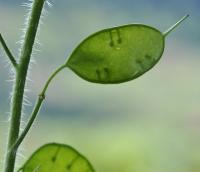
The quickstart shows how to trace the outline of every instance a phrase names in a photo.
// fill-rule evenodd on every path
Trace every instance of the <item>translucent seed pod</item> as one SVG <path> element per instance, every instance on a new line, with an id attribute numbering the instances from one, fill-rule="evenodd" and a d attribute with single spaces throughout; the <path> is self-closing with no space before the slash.
<path id="1" fill-rule="evenodd" d="M 152 27 L 146 25 L 140 24 L 132 24 L 106 29 L 98 32 L 90 36 L 83 41 L 74 51 L 70 57 L 66 65 L 77 74 L 84 79 L 88 81 L 97 83 L 108 84 L 120 83 L 132 80 L 142 75 L 152 68 L 160 59 L 164 51 L 165 43 L 165 37 L 184 20 L 189 16 L 187 15 L 184 17 L 167 31 L 163 33 L 156 29 Z"/>

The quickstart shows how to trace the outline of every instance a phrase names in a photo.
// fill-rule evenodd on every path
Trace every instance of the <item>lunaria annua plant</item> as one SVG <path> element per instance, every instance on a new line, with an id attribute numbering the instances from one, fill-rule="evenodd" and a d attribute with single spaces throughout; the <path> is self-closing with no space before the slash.
<path id="1" fill-rule="evenodd" d="M 18 60 L 13 56 L 1 34 L 0 35 L 0 40 L 2 47 L 5 51 L 13 67 L 15 74 L 15 78 L 13 88 L 13 95 L 11 103 L 11 111 L 8 141 L 5 161 L 4 166 L 4 172 L 13 172 L 15 167 L 15 162 L 17 150 L 27 134 L 33 123 L 45 98 L 46 91 L 53 78 L 63 69 L 68 67 L 82 78 L 88 81 L 97 83 L 106 84 L 122 83 L 136 78 L 142 75 L 153 67 L 160 59 L 164 50 L 166 36 L 184 20 L 189 16 L 185 16 L 178 22 L 164 33 L 152 27 L 141 24 L 132 24 L 106 29 L 98 32 L 85 39 L 73 52 L 67 61 L 67 62 L 62 65 L 50 76 L 41 92 L 40 93 L 24 130 L 19 133 L 20 129 L 22 110 L 22 106 L 24 101 L 24 92 L 27 79 L 27 72 L 30 65 L 31 57 L 41 15 L 45 2 L 49 3 L 44 0 L 33 0 L 30 6 L 27 2 L 30 9 L 30 13 L 27 19 L 27 30 L 26 28 L 21 52 Z M 93 172 L 94 169 L 87 159 L 70 146 L 55 143 L 45 145 L 38 149 L 22 167 L 17 171 L 28 172 L 61 172 L 65 171 L 76 172 Z"/>

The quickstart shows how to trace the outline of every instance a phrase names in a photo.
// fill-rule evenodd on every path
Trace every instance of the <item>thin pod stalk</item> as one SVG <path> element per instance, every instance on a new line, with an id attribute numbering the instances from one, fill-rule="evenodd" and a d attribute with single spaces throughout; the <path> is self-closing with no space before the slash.
<path id="1" fill-rule="evenodd" d="M 30 118 L 27 123 L 25 128 L 19 136 L 15 143 L 12 147 L 11 146 L 10 152 L 12 152 L 18 148 L 27 134 L 31 127 L 34 121 L 38 114 L 42 104 L 45 99 L 45 95 L 48 87 L 51 82 L 59 72 L 63 70 L 65 67 L 66 69 L 66 65 L 64 64 L 54 71 L 45 84 L 44 88 L 43 89 L 39 95 L 38 94 L 38 98 L 35 105 Z"/>

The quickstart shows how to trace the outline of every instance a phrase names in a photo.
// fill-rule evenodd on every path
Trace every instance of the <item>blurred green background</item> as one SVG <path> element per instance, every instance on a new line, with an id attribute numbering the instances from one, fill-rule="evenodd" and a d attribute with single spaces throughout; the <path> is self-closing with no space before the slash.
<path id="1" fill-rule="evenodd" d="M 32 64 L 29 77 L 32 81 L 28 82 L 27 87 L 29 91 L 25 94 L 33 105 L 24 107 L 23 121 L 26 122 L 33 107 L 36 98 L 47 78 L 53 70 L 63 63 L 80 41 L 92 33 L 105 28 L 130 23 L 144 23 L 155 27 L 164 32 L 167 29 L 185 14 L 190 14 L 190 18 L 186 21 L 175 31 L 167 37 L 165 52 L 160 62 L 150 71 L 141 77 L 133 81 L 118 85 L 102 85 L 90 83 L 81 79 L 68 69 L 59 74 L 49 88 L 46 100 L 38 117 L 32 129 L 24 141 L 20 151 L 17 165 L 20 166 L 36 148 L 48 142 L 59 142 L 71 145 L 87 157 L 99 172 L 200 172 L 200 66 L 200 47 L 200 25 L 199 21 L 200 15 L 200 0 L 170 0 L 166 1 L 152 0 L 54 0 L 52 8 L 46 7 L 47 13 L 43 20 L 38 38 L 42 45 L 35 45 L 41 52 L 35 52 L 34 58 L 36 62 Z M 20 45 L 16 43 L 21 38 L 26 9 L 20 5 L 27 0 L 0 0 L 0 30 L 14 53 L 17 57 Z M 9 107 L 12 82 L 7 82 L 12 79 L 3 49 L 0 53 L 0 149 L 1 169 L 6 144 L 9 115 Z"/>

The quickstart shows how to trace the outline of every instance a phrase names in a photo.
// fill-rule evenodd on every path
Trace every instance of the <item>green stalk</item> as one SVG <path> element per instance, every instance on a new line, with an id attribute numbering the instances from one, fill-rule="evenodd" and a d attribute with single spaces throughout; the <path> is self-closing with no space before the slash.
<path id="1" fill-rule="evenodd" d="M 11 105 L 11 119 L 9 129 L 9 134 L 8 139 L 6 156 L 5 163 L 4 172 L 12 172 L 14 171 L 16 155 L 17 149 L 13 151 L 10 151 L 10 149 L 16 141 L 18 139 L 20 127 L 21 119 L 22 107 L 24 92 L 28 68 L 29 64 L 35 39 L 40 18 L 43 7 L 45 0 L 34 0 L 30 17 L 29 16 L 29 21 L 27 30 L 25 36 L 24 45 L 23 45 L 19 61 L 19 64 L 16 72 L 16 76 L 13 91 L 13 95 Z"/>
<path id="2" fill-rule="evenodd" d="M 0 32 L 0 41 L 2 45 L 2 46 L 6 53 L 10 61 L 16 70 L 18 64 L 17 63 L 14 57 L 6 44 Z"/>
<path id="3" fill-rule="evenodd" d="M 65 64 L 61 66 L 56 70 L 53 73 L 49 78 L 46 83 L 43 89 L 39 95 L 34 108 L 32 112 L 31 116 L 27 123 L 25 128 L 20 135 L 13 146 L 12 147 L 10 151 L 12 152 L 18 148 L 24 139 L 31 127 L 35 119 L 36 118 L 42 104 L 45 98 L 45 95 L 48 87 L 51 82 L 56 75 L 62 70 L 67 67 Z"/>

